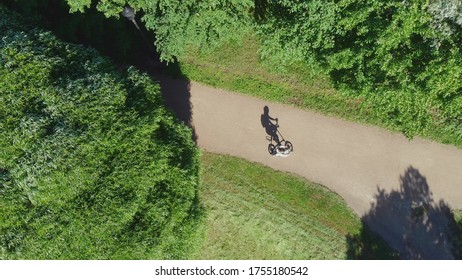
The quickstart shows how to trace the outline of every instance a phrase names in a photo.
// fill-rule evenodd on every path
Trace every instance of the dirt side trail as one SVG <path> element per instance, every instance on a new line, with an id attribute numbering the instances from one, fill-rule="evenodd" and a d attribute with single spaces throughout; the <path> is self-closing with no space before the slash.
<path id="1" fill-rule="evenodd" d="M 395 247 L 407 247 L 401 251 L 404 258 L 452 258 L 446 235 L 442 237 L 439 229 L 446 228 L 451 221 L 445 218 L 449 208 L 462 209 L 462 150 L 452 147 L 417 138 L 410 143 L 404 136 L 375 127 L 353 123 L 312 112 L 296 109 L 290 106 L 272 103 L 236 93 L 210 87 L 194 82 L 190 82 L 187 93 L 191 103 L 192 123 L 195 129 L 198 145 L 208 151 L 232 155 L 264 164 L 278 170 L 294 173 L 321 184 L 341 195 L 355 212 L 375 230 L 384 235 L 385 239 Z M 269 106 L 269 116 L 278 118 L 282 135 L 294 144 L 294 152 L 287 158 L 273 157 L 267 152 L 268 141 L 260 120 L 264 106 Z M 428 241 L 443 249 L 419 248 L 420 244 Z M 171 79 L 162 83 L 164 90 L 179 82 Z M 179 105 L 175 97 L 166 104 L 172 107 Z M 180 94 L 176 91 L 168 93 L 172 96 Z M 183 112 L 187 106 L 180 104 Z M 410 235 L 417 236 L 415 240 L 411 240 Z"/>

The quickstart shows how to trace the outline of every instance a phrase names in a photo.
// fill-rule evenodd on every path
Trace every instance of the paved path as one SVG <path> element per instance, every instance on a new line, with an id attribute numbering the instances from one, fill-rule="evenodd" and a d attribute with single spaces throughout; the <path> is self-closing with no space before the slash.
<path id="1" fill-rule="evenodd" d="M 351 208 L 361 217 L 375 216 L 384 218 L 383 214 L 377 214 L 378 209 L 387 212 L 384 206 L 409 212 L 423 203 L 427 212 L 442 211 L 442 206 L 462 209 L 462 150 L 447 145 L 443 145 L 417 138 L 410 143 L 404 136 L 378 128 L 349 122 L 307 111 L 303 111 L 286 105 L 277 104 L 191 82 L 187 93 L 191 103 L 192 123 L 196 132 L 198 145 L 210 152 L 229 154 L 267 165 L 275 169 L 294 173 L 326 186 L 343 197 Z M 260 119 L 264 106 L 268 106 L 270 116 L 279 118 L 280 130 L 285 138 L 294 144 L 294 152 L 287 158 L 271 157 L 267 150 L 266 132 L 262 126 Z M 436 228 L 436 223 L 431 224 L 426 216 L 420 223 L 425 224 L 425 232 Z M 178 80 L 163 81 L 164 90 L 178 84 Z M 380 229 L 391 225 L 381 225 L 375 228 L 383 233 L 389 229 Z M 170 95 L 180 95 L 177 87 Z M 401 232 L 400 240 L 409 233 Z M 168 101 L 173 108 L 177 101 Z M 394 202 L 379 201 L 393 198 Z M 408 258 L 419 258 L 417 255 Z M 187 87 L 184 83 L 179 87 Z"/>

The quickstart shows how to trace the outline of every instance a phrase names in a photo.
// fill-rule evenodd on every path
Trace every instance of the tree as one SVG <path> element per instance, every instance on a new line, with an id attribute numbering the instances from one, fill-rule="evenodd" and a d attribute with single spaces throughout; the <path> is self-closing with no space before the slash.
<path id="1" fill-rule="evenodd" d="M 462 139 L 462 116 L 461 112 L 462 86 L 460 79 L 462 67 L 459 62 L 462 57 L 460 46 L 462 33 L 454 31 L 459 29 L 459 5 L 454 1 L 438 1 L 432 4 L 425 0 L 403 1 L 399 0 L 373 1 L 354 0 L 324 1 L 317 0 L 301 1 L 276 0 L 262 2 L 258 19 L 259 24 L 257 28 L 263 41 L 263 48 L 261 52 L 264 57 L 280 61 L 282 65 L 302 60 L 321 64 L 330 76 L 334 85 L 345 93 L 365 98 L 364 106 L 370 108 L 390 126 L 401 131 L 410 138 L 417 134 L 425 134 L 428 130 L 444 123 L 447 129 L 456 137 Z M 449 34 L 434 28 L 438 22 L 452 25 L 453 32 Z M 452 4 L 444 6 L 443 2 Z"/>
<path id="2" fill-rule="evenodd" d="M 67 0 L 71 12 L 83 12 L 93 4 L 108 17 L 114 16 L 118 18 L 125 5 L 129 5 L 141 14 L 141 18 L 147 29 L 154 31 L 155 35 L 155 45 L 163 60 L 171 61 L 180 55 L 188 45 L 198 45 L 205 48 L 210 48 L 224 41 L 234 38 L 240 38 L 241 34 L 251 26 L 251 15 L 249 11 L 253 6 L 253 0 L 187 0 L 183 1 L 171 0 L 152 0 L 148 1 L 138 0 L 115 0 L 99 1 L 83 0 Z"/>
<path id="3" fill-rule="evenodd" d="M 460 33 L 462 30 L 462 2 L 458 0 L 435 0 L 430 2 L 428 6 L 428 10 L 433 17 L 434 25 L 439 31 L 449 35 L 453 35 L 455 33 Z"/>
<path id="4" fill-rule="evenodd" d="M 0 259 L 184 259 L 193 250 L 201 231 L 202 213 L 198 200 L 199 176 L 198 151 L 192 139 L 191 130 L 177 121 L 163 105 L 160 89 L 149 77 L 133 68 L 119 73 L 113 64 L 93 50 L 61 42 L 48 32 L 25 26 L 15 16 L 0 6 L 0 131 L 0 241 Z"/>

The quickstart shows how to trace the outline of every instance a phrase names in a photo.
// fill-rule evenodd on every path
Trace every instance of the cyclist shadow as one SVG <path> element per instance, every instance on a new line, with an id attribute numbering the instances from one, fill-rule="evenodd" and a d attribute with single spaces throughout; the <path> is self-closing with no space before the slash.
<path id="1" fill-rule="evenodd" d="M 274 118 L 269 115 L 269 110 L 268 106 L 264 106 L 263 110 L 263 114 L 261 116 L 261 125 L 265 130 L 267 134 L 267 140 L 270 141 L 268 147 L 268 151 L 272 156 L 287 157 L 293 151 L 293 147 L 292 143 L 284 138 L 278 129 L 279 127 L 278 122 L 278 118 Z M 275 142 L 273 145 L 273 141 Z"/>
<path id="2" fill-rule="evenodd" d="M 277 118 L 272 118 L 269 114 L 269 108 L 268 106 L 264 106 L 263 110 L 263 114 L 261 116 L 261 124 L 262 126 L 265 130 L 267 134 L 267 139 L 272 142 L 274 140 L 278 146 L 280 143 L 279 137 L 277 132 L 278 130 Z M 276 124 L 272 122 L 275 120 Z"/>

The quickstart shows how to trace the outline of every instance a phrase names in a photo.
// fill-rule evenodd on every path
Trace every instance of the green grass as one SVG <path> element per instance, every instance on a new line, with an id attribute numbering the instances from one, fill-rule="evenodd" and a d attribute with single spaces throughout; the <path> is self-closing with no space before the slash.
<path id="1" fill-rule="evenodd" d="M 193 258 L 198 259 L 348 259 L 347 251 L 350 246 L 347 236 L 358 236 L 364 229 L 359 219 L 346 204 L 341 197 L 322 186 L 309 182 L 302 178 L 286 173 L 275 171 L 267 167 L 230 156 L 220 155 L 203 152 L 202 159 L 202 175 L 203 185 L 200 196 L 207 212 L 205 240 Z M 389 250 L 382 245 L 381 252 L 388 256 Z M 381 244 L 379 240 L 372 238 L 373 242 Z"/>
<path id="2" fill-rule="evenodd" d="M 276 70 L 282 68 L 260 59 L 259 54 L 260 44 L 255 36 L 245 35 L 242 42 L 230 42 L 212 51 L 203 51 L 192 47 L 184 56 L 179 59 L 180 72 L 189 79 L 204 83 L 215 87 L 239 92 L 274 102 L 293 105 L 298 108 L 312 110 L 328 115 L 366 124 L 376 125 L 390 130 L 400 132 L 403 128 L 392 121 L 381 111 L 383 105 L 372 104 L 363 97 L 348 95 L 343 93 L 332 86 L 329 76 L 324 73 L 316 63 L 299 63 L 294 65 L 286 66 L 284 71 Z M 448 125 L 439 123 L 436 119 L 420 136 L 439 142 L 462 147 L 462 138 L 453 132 Z"/>
<path id="3" fill-rule="evenodd" d="M 452 212 L 455 222 L 455 229 L 454 227 L 455 236 L 453 239 L 453 244 L 456 254 L 455 252 L 456 259 L 462 259 L 462 210 L 457 209 L 453 209 Z"/>
<path id="4" fill-rule="evenodd" d="M 453 210 L 453 212 L 456 222 L 462 225 L 462 210 Z"/>
<path id="5" fill-rule="evenodd" d="M 314 65 L 300 64 L 290 66 L 285 73 L 270 71 L 271 65 L 265 65 L 260 60 L 258 52 L 260 46 L 255 37 L 245 36 L 242 42 L 231 42 L 213 51 L 205 52 L 192 48 L 180 59 L 180 70 L 187 78 L 216 87 L 240 92 L 268 100 L 292 105 L 307 109 L 314 109 L 327 114 L 357 119 L 366 118 L 367 113 L 361 117 L 350 113 L 352 108 L 358 108 L 362 100 L 341 95 L 331 85 L 327 76 L 323 74 L 320 69 Z"/>
<path id="6" fill-rule="evenodd" d="M 119 72 L 115 65 L 94 50 L 62 42 L 48 32 L 22 26 L 0 4 L 0 112 L 0 259 L 185 259 L 194 249 L 203 221 L 197 197 L 199 189 L 199 151 L 192 139 L 191 130 L 176 120 L 164 106 L 159 85 L 133 67 Z"/>

